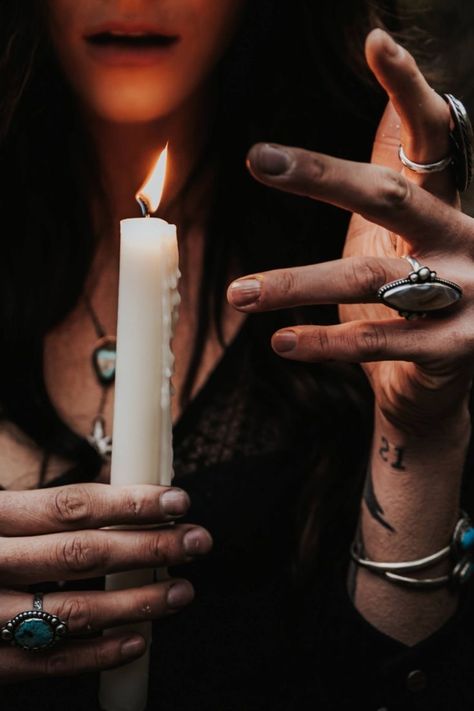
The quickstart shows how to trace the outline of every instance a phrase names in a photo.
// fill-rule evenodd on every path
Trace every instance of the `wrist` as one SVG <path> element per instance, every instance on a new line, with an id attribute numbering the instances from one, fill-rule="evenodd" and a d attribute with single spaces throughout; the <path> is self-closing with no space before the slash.
<path id="1" fill-rule="evenodd" d="M 381 445 L 381 437 L 385 438 L 393 450 L 393 454 L 397 455 L 397 448 L 409 448 L 412 453 L 418 452 L 425 458 L 433 458 L 443 451 L 458 451 L 467 448 L 471 434 L 471 418 L 467 402 L 459 405 L 448 414 L 438 418 L 433 418 L 429 423 L 411 422 L 386 414 L 376 404 L 374 415 L 374 448 Z"/>

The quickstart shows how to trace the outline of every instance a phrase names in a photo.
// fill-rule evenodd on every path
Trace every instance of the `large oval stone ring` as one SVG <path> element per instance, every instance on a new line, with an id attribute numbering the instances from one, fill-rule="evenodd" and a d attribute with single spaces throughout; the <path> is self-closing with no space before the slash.
<path id="1" fill-rule="evenodd" d="M 438 277 L 436 273 L 426 266 L 422 266 L 415 258 L 409 255 L 404 256 L 413 268 L 407 277 L 389 282 L 380 287 L 377 292 L 377 298 L 385 305 L 398 311 L 399 315 L 409 320 L 426 316 L 428 312 L 441 310 L 459 301 L 463 294 L 462 289 L 458 284 Z"/>
<path id="2" fill-rule="evenodd" d="M 5 624 L 0 632 L 1 640 L 26 650 L 35 651 L 49 648 L 68 635 L 68 625 L 57 617 L 48 613 L 43 610 L 43 593 L 36 592 L 33 599 L 33 609 L 19 613 Z"/>

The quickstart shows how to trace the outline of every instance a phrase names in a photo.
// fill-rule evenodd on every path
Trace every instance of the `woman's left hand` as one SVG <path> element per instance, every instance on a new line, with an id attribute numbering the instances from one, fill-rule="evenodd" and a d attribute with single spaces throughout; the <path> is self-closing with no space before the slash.
<path id="1" fill-rule="evenodd" d="M 398 158 L 398 147 L 401 142 L 407 155 L 417 163 L 434 162 L 449 154 L 450 111 L 445 100 L 430 88 L 410 55 L 381 30 L 373 30 L 367 38 L 366 55 L 370 68 L 391 98 L 377 133 L 371 164 L 350 162 L 296 148 L 263 144 L 252 146 L 247 162 L 254 176 L 266 185 L 336 205 L 353 212 L 342 260 L 249 275 L 253 282 L 239 291 L 234 282 L 228 288 L 229 303 L 247 313 L 310 304 L 339 303 L 341 324 L 329 326 L 301 325 L 278 331 L 272 336 L 272 347 L 285 358 L 303 361 L 337 360 L 362 363 L 374 391 L 376 403 L 382 414 L 399 428 L 427 430 L 443 417 L 465 413 L 474 368 L 474 220 L 462 213 L 451 169 L 429 175 L 415 173 L 403 168 Z M 376 292 L 384 283 L 407 276 L 412 268 L 402 256 L 407 254 L 463 288 L 463 298 L 455 305 L 417 320 L 407 320 L 378 301 Z M 249 301 L 253 284 L 255 301 L 243 306 L 243 298 Z"/>

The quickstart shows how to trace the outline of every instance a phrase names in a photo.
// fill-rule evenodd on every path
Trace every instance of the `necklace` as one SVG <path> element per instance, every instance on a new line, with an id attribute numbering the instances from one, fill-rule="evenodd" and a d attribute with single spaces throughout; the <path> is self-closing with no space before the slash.
<path id="1" fill-rule="evenodd" d="M 97 412 L 92 421 L 88 441 L 105 461 L 110 461 L 112 449 L 112 437 L 106 434 L 106 425 L 104 413 L 108 395 L 115 381 L 116 359 L 116 337 L 108 335 L 95 310 L 88 295 L 84 295 L 84 303 L 96 331 L 97 339 L 91 358 L 93 371 L 101 391 Z"/>

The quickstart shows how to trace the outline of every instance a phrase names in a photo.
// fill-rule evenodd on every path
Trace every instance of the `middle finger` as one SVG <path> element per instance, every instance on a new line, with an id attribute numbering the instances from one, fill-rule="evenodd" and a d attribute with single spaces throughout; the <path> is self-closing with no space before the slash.
<path id="1" fill-rule="evenodd" d="M 406 278 L 412 270 L 408 262 L 401 258 L 386 258 L 357 256 L 293 268 L 271 270 L 261 273 L 239 278 L 230 284 L 227 292 L 230 303 L 237 308 L 247 311 L 268 311 L 305 305 L 321 304 L 374 303 L 378 301 L 377 294 L 378 289 L 388 282 Z M 455 275 L 448 275 L 443 264 L 443 279 Z M 430 267 L 435 268 L 435 264 L 430 262 Z M 460 281 L 457 273 L 456 282 Z"/>
<path id="2" fill-rule="evenodd" d="M 131 531 L 125 530 L 94 530 L 18 538 L 6 538 L 1 540 L 0 583 L 6 586 L 37 583 L 47 580 L 72 580 L 99 577 L 107 573 L 138 569 L 178 565 L 193 560 L 195 556 L 209 552 L 212 546 L 212 538 L 205 528 L 183 524 L 168 529 Z"/>

